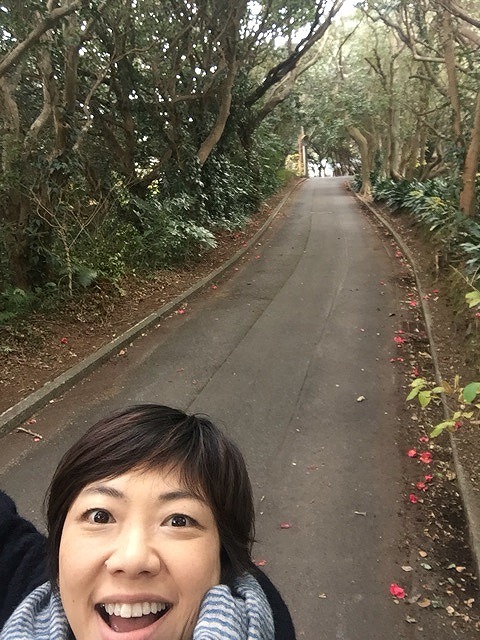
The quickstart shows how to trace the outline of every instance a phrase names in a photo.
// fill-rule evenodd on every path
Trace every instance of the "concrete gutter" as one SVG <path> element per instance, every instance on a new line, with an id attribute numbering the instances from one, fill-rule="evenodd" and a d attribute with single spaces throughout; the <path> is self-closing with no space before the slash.
<path id="1" fill-rule="evenodd" d="M 290 189 L 255 235 L 237 252 L 229 259 L 219 267 L 174 299 L 136 324 L 128 330 L 81 361 L 16 404 L 0 414 L 0 436 L 6 434 L 20 425 L 51 400 L 59 396 L 93 371 L 134 339 L 147 330 L 178 307 L 186 300 L 207 286 L 238 261 L 242 256 L 246 254 L 264 233 L 291 196 L 303 181 L 299 181 Z"/>
<path id="2" fill-rule="evenodd" d="M 476 571 L 476 575 L 480 577 L 480 503 L 467 474 L 459 454 L 454 434 L 449 432 L 450 442 L 452 450 L 455 471 L 468 525 L 470 545 L 473 553 Z M 432 329 L 432 320 L 427 300 L 423 292 L 421 282 L 415 266 L 415 261 L 409 249 L 394 228 L 363 198 L 357 193 L 353 192 L 358 199 L 392 235 L 412 267 L 420 300 L 435 373 L 436 382 L 440 386 L 443 379 L 437 356 Z M 444 415 L 446 420 L 452 418 L 444 394 L 442 394 L 442 402 Z"/>

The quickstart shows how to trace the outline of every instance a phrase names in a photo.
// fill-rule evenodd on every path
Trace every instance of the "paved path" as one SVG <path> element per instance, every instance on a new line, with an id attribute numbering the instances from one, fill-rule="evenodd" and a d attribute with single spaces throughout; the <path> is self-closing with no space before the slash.
<path id="1" fill-rule="evenodd" d="M 25 445 L 26 435 L 12 434 L 2 439 L 0 466 L 9 465 L 0 483 L 17 501 L 23 513 L 40 522 L 41 497 L 60 454 L 99 416 L 118 406 L 141 401 L 156 401 L 210 414 L 234 437 L 246 455 L 254 485 L 258 518 L 256 558 L 268 561 L 265 568 L 282 591 L 293 613 L 299 640 L 386 640 L 410 637 L 414 630 L 404 622 L 405 610 L 393 604 L 388 594 L 389 584 L 400 579 L 401 522 L 397 514 L 401 492 L 401 453 L 396 442 L 399 427 L 396 411 L 399 401 L 390 361 L 396 320 L 388 315 L 395 311 L 394 260 L 340 179 L 309 179 L 297 192 L 286 213 L 277 220 L 248 260 L 215 290 L 208 289 L 189 304 L 187 314 L 169 318 L 127 350 L 127 356 L 114 359 L 38 415 L 35 428 L 47 434 L 45 442 Z M 289 529 L 279 528 L 282 521 L 292 524 Z"/>

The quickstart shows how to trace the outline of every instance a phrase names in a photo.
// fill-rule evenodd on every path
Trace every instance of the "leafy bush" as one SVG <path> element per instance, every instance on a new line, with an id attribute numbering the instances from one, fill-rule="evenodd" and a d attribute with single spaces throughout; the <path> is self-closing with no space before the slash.
<path id="1" fill-rule="evenodd" d="M 374 186 L 374 199 L 385 202 L 394 211 L 404 210 L 409 212 L 415 221 L 434 235 L 449 255 L 451 261 L 464 264 L 468 274 L 473 277 L 472 283 L 480 278 L 480 224 L 476 221 L 466 217 L 461 213 L 456 205 L 456 195 L 455 186 L 443 179 L 437 178 L 422 182 L 415 180 L 409 181 L 405 180 L 397 182 L 390 180 L 384 180 L 377 182 Z"/>

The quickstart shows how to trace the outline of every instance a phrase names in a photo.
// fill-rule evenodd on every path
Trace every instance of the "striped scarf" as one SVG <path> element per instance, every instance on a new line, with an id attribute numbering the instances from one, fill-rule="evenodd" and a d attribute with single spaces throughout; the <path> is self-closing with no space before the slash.
<path id="1" fill-rule="evenodd" d="M 262 588 L 253 576 L 247 574 L 236 580 L 233 593 L 226 585 L 217 585 L 209 590 L 202 601 L 198 620 L 193 633 L 193 640 L 274 640 L 274 627 L 272 613 Z M 0 635 L 0 640 L 71 640 L 72 636 L 58 593 L 52 590 L 48 582 L 36 589 L 20 604 L 6 623 Z"/>

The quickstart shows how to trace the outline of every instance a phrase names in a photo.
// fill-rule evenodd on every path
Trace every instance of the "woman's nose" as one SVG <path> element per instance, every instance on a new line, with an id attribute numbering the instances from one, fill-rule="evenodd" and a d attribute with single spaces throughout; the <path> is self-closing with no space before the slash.
<path id="1" fill-rule="evenodd" d="M 150 543 L 148 532 L 139 527 L 125 529 L 115 538 L 115 543 L 105 563 L 107 570 L 111 573 L 121 572 L 133 577 L 143 574 L 150 574 L 155 575 L 161 570 L 162 564 L 158 550 Z"/>

